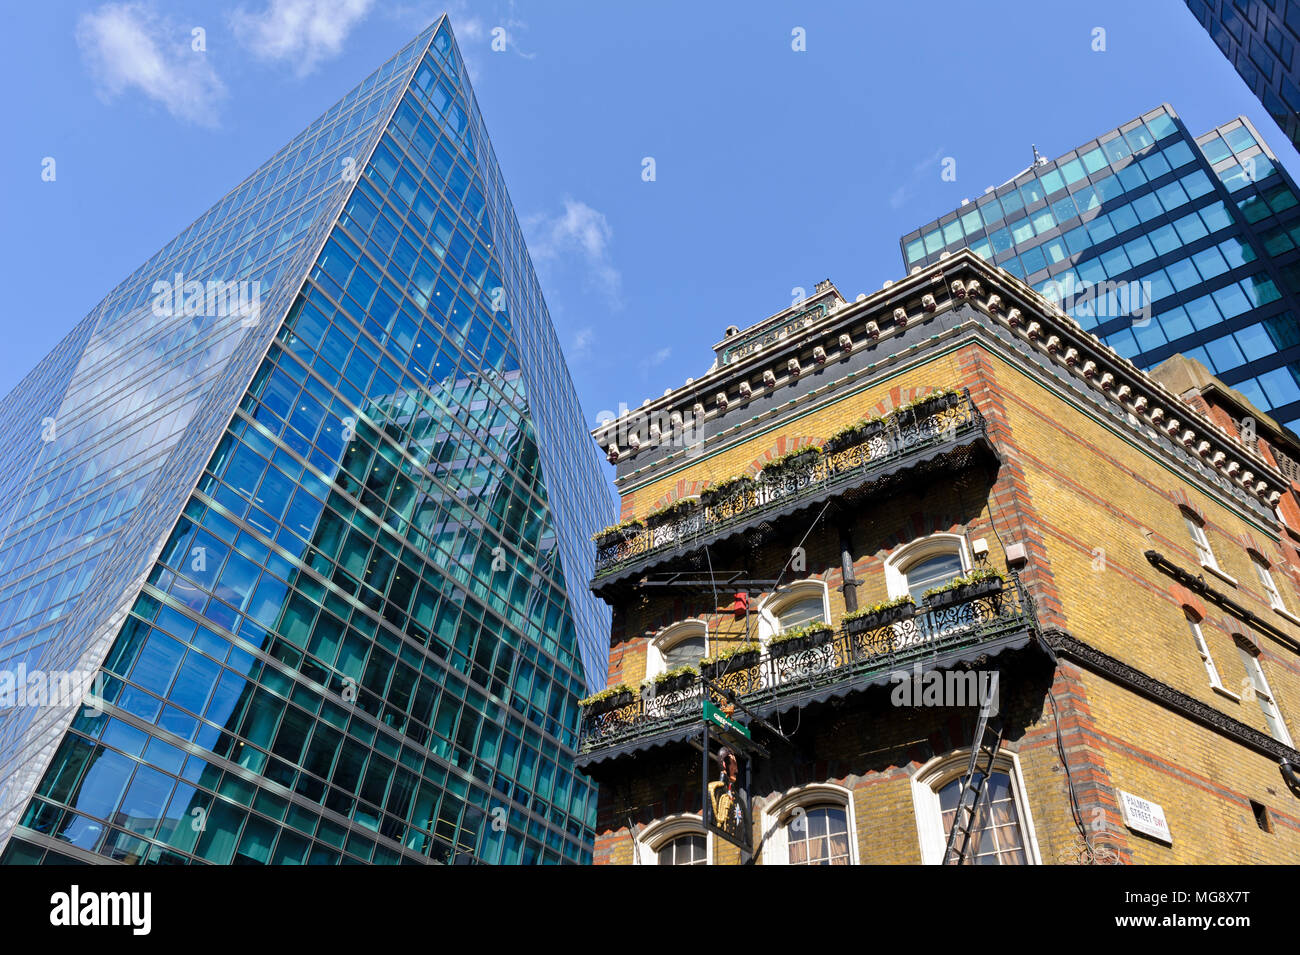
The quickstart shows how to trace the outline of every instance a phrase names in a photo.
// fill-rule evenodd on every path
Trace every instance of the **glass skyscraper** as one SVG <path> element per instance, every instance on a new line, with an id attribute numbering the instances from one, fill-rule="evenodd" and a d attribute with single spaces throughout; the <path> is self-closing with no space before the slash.
<path id="1" fill-rule="evenodd" d="M 1008 181 L 899 240 L 908 269 L 931 266 L 947 251 L 968 247 L 1059 303 L 1074 319 L 1140 368 L 1150 368 L 1177 352 L 1193 357 L 1264 411 L 1296 431 L 1300 421 L 1300 209 L 1295 184 L 1248 120 L 1241 116 L 1195 139 L 1167 104 L 1051 161 L 1041 160 Z"/>
<path id="2" fill-rule="evenodd" d="M 1185 0 L 1187 6 L 1275 121 L 1293 143 L 1300 147 L 1300 6 L 1296 0 Z"/>
<path id="3" fill-rule="evenodd" d="M 100 705 L 0 694 L 0 858 L 3 862 L 254 863 L 589 862 L 595 807 L 593 787 L 572 770 L 580 697 L 604 682 L 610 614 L 586 589 L 592 570 L 591 532 L 615 520 L 612 502 L 451 30 L 445 16 L 370 76 L 108 295 L 2 403 L 0 447 L 0 674 L 102 673 Z"/>

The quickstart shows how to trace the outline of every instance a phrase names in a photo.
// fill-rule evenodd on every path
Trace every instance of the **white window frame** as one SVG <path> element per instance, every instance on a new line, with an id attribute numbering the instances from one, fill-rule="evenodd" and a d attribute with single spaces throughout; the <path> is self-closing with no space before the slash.
<path id="1" fill-rule="evenodd" d="M 762 861 L 763 865 L 790 865 L 786 826 L 796 808 L 809 809 L 831 803 L 846 810 L 849 847 L 849 865 L 859 865 L 858 833 L 855 816 L 853 793 L 847 788 L 829 783 L 814 783 L 788 790 L 769 805 L 764 805 L 761 813 Z"/>
<path id="2" fill-rule="evenodd" d="M 827 584 L 823 581 L 810 579 L 791 583 L 783 587 L 763 600 L 758 609 L 758 633 L 760 642 L 765 646 L 771 638 L 780 634 L 779 613 L 787 604 L 812 597 L 821 597 L 823 618 L 829 626 L 831 622 Z"/>
<path id="3" fill-rule="evenodd" d="M 1271 565 L 1263 556 L 1251 550 L 1248 554 L 1268 598 L 1271 607 L 1278 612 L 1290 616 L 1289 611 L 1283 600 L 1279 589 L 1271 572 Z"/>
<path id="4" fill-rule="evenodd" d="M 1281 733 L 1273 733 L 1274 737 L 1286 745 L 1295 748 L 1284 717 L 1268 682 L 1258 656 L 1239 644 L 1238 649 L 1261 710 L 1265 714 L 1267 726 L 1270 711 Z M 1274 732 L 1270 726 L 1270 733 Z"/>
<path id="5" fill-rule="evenodd" d="M 1195 644 L 1209 678 L 1209 685 L 1215 690 L 1235 698 L 1235 694 L 1230 693 L 1223 684 L 1200 625 L 1200 621 L 1189 609 L 1183 608 L 1184 617 L 1193 635 Z"/>
<path id="6" fill-rule="evenodd" d="M 1214 572 L 1221 577 L 1227 577 L 1218 564 L 1216 556 L 1208 539 L 1203 520 L 1184 509 L 1181 514 L 1187 529 L 1192 539 L 1198 562 L 1201 566 Z"/>
<path id="7" fill-rule="evenodd" d="M 910 778 L 922 865 L 942 865 L 948 835 L 943 830 L 939 791 L 952 781 L 964 775 L 969 766 L 970 749 L 961 749 L 932 759 L 918 769 Z M 1042 862 L 1018 754 L 1003 750 L 995 759 L 992 771 L 1007 773 L 1011 781 L 1011 788 L 1020 822 L 1027 864 L 1040 866 Z"/>
<path id="8" fill-rule="evenodd" d="M 703 620 L 693 618 L 672 624 L 659 632 L 651 642 L 647 649 L 646 662 L 646 678 L 650 679 L 667 671 L 665 653 L 681 640 L 696 637 L 703 636 L 705 641 L 704 657 L 708 655 L 710 641 L 707 623 Z"/>
<path id="9" fill-rule="evenodd" d="M 909 594 L 907 569 L 920 561 L 956 550 L 959 556 L 963 574 L 970 573 L 972 565 L 966 538 L 962 535 L 947 533 L 936 533 L 900 546 L 885 560 L 884 565 L 887 593 L 892 600 Z"/>
<path id="10" fill-rule="evenodd" d="M 681 836 L 688 835 L 704 836 L 706 848 L 706 865 L 713 865 L 714 838 L 706 829 L 699 813 L 676 813 L 658 820 L 646 826 L 636 837 L 636 851 L 635 864 L 648 865 L 659 865 L 658 853 L 666 844 Z"/>

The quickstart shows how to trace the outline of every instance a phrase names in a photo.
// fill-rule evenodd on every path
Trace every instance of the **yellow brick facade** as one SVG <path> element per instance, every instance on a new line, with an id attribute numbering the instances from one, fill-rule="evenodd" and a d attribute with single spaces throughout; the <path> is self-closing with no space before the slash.
<path id="1" fill-rule="evenodd" d="M 1250 635 L 1292 739 L 1300 736 L 1300 627 L 1271 606 L 1247 548 L 1262 550 L 1287 609 L 1300 615 L 1300 599 L 1276 525 L 1212 489 L 1190 468 L 1107 414 L 1104 399 L 1086 389 L 1045 380 L 979 334 L 865 386 L 842 389 L 835 399 L 776 427 L 764 426 L 699 458 L 630 483 L 622 497 L 622 516 L 637 517 L 739 473 L 755 474 L 764 461 L 825 437 L 856 419 L 881 414 L 934 389 L 965 387 L 984 416 L 999 463 L 927 477 L 823 524 L 806 514 L 764 537 L 746 569 L 755 578 L 777 578 L 805 531 L 806 571 L 784 577 L 825 582 L 832 624 L 845 613 L 840 564 L 840 526 L 850 529 L 859 606 L 887 599 L 885 563 L 902 545 L 941 532 L 987 543 L 989 566 L 1005 569 L 1009 545 L 1028 545 L 1030 559 L 1021 576 L 1038 600 L 1039 623 L 1260 734 L 1271 734 L 1259 703 L 1242 690 L 1249 680 L 1232 632 Z M 1026 818 L 1041 863 L 1292 863 L 1300 861 L 1300 794 L 1289 791 L 1276 759 L 1202 717 L 1071 657 L 1018 665 L 1004 704 L 1022 715 L 1003 751 L 1014 758 Z M 975 709 L 890 708 L 878 687 L 799 724 L 796 745 L 776 756 L 754 790 L 756 863 L 763 864 L 771 837 L 760 825 L 761 809 L 801 786 L 830 783 L 851 793 L 855 862 L 916 864 L 923 861 L 913 778 L 924 765 L 971 745 Z M 596 863 L 627 864 L 654 854 L 636 839 L 655 819 L 699 810 L 700 754 L 684 747 L 644 753 L 602 770 Z M 637 597 L 616 605 L 608 682 L 636 685 L 647 676 L 647 649 L 663 628 L 690 618 L 707 622 L 711 651 L 745 638 L 747 622 L 726 595 Z M 1181 586 L 1146 558 L 1154 550 L 1283 632 L 1277 638 Z M 1118 789 L 1162 805 L 1173 835 L 1172 846 L 1124 827 L 1118 811 Z M 1221 574 L 1202 569 L 1183 514 L 1202 519 Z M 1199 624 L 1224 689 L 1213 690 L 1183 607 L 1204 614 Z M 710 836 L 713 863 L 740 862 L 738 850 Z M 1064 745 L 1083 819 L 1073 810 L 1059 751 Z M 1171 414 L 1192 418 L 1191 408 L 1171 406 Z"/>

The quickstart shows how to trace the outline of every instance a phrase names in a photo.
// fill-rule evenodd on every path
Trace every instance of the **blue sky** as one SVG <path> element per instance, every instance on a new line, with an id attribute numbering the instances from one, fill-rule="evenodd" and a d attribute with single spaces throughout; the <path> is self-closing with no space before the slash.
<path id="1" fill-rule="evenodd" d="M 793 290 L 830 277 L 850 299 L 904 273 L 897 237 L 1028 166 L 1031 142 L 1051 157 L 1166 101 L 1197 134 L 1244 112 L 1291 171 L 1300 173 L 1300 159 L 1180 0 L 1072 4 L 1016 2 L 604 3 L 329 0 L 251 0 L 230 4 L 151 0 L 128 4 L 60 1 L 9 7 L 0 66 L 7 90 L 0 162 L 0 251 L 7 304 L 0 316 L 0 394 L 6 393 L 106 292 L 436 16 L 448 8 L 589 421 L 702 374 L 726 325 L 746 326 L 790 304 Z M 943 158 L 956 159 L 956 182 L 940 179 Z M 56 179 L 41 181 L 43 158 L 55 158 Z M 194 27 L 203 28 L 206 51 L 191 50 Z M 1092 50 L 1096 27 L 1105 29 L 1105 52 Z M 655 160 L 655 181 L 641 177 L 645 157 Z M 491 49 L 495 27 L 507 37 L 505 51 Z M 792 49 L 795 28 L 802 28 L 806 50 Z"/>

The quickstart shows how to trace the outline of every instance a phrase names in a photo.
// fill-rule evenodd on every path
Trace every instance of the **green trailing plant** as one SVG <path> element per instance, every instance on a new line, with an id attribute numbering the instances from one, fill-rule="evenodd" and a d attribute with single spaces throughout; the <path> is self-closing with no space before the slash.
<path id="1" fill-rule="evenodd" d="M 888 611 L 899 607 L 908 606 L 915 608 L 915 603 L 910 593 L 901 597 L 856 610 L 845 614 L 842 619 L 844 623 Z"/>
<path id="2" fill-rule="evenodd" d="M 991 580 L 996 580 L 1005 583 L 1005 576 L 992 568 L 979 568 L 964 576 L 955 578 L 940 586 L 925 591 L 922 596 L 926 598 L 976 584 Z"/>
<path id="3" fill-rule="evenodd" d="M 604 689 L 579 701 L 581 707 L 588 708 L 599 703 L 624 693 L 631 695 L 634 689 L 625 683 L 618 683 Z"/>
<path id="4" fill-rule="evenodd" d="M 764 473 L 773 473 L 805 463 L 822 454 L 822 448 L 816 445 L 809 445 L 786 453 L 765 463 L 761 469 Z"/>
<path id="5" fill-rule="evenodd" d="M 833 632 L 833 628 L 827 623 L 820 621 L 787 630 L 769 640 L 768 646 L 772 648 L 780 647 L 789 643 L 811 637 L 816 634 Z"/>
<path id="6" fill-rule="evenodd" d="M 631 518 L 631 519 L 606 527 L 590 537 L 594 541 L 603 541 L 633 531 L 640 531 L 645 527 L 640 518 Z"/>
<path id="7" fill-rule="evenodd" d="M 645 520 L 647 526 L 656 526 L 668 523 L 679 518 L 687 515 L 699 507 L 699 500 L 695 498 L 682 498 L 673 501 L 649 513 Z"/>
<path id="8" fill-rule="evenodd" d="M 750 487 L 754 484 L 754 479 L 746 474 L 740 474 L 713 484 L 702 493 L 701 500 L 706 505 L 717 503 L 729 497 Z"/>
<path id="9" fill-rule="evenodd" d="M 700 661 L 701 668 L 719 665 L 739 655 L 747 653 L 761 653 L 761 644 L 754 642 L 747 642 L 725 648 L 717 653 Z"/>

